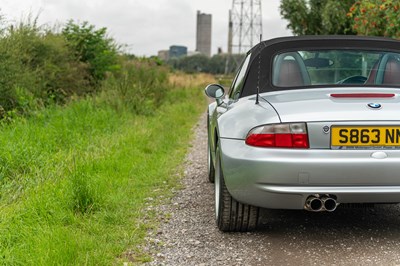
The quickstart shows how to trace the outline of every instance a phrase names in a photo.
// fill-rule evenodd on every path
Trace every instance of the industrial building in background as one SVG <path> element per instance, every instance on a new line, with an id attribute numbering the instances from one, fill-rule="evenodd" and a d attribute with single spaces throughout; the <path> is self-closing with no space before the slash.
<path id="1" fill-rule="evenodd" d="M 175 45 L 171 45 L 169 51 L 169 59 L 174 58 L 178 58 L 182 57 L 187 56 L 188 50 L 186 46 Z"/>
<path id="2" fill-rule="evenodd" d="M 229 13 L 229 21 L 228 44 L 228 54 L 243 54 L 245 53 L 256 44 L 258 43 L 263 31 L 262 26 L 261 0 L 233 0 L 232 4 L 232 8 Z"/>
<path id="3" fill-rule="evenodd" d="M 161 50 L 159 51 L 158 52 L 158 58 L 164 61 L 168 61 L 169 59 L 169 50 Z"/>
<path id="4" fill-rule="evenodd" d="M 178 45 L 173 45 L 169 47 L 169 50 L 162 50 L 158 51 L 158 58 L 164 61 L 167 61 L 171 59 L 184 57 L 188 55 L 188 50 L 186 46 Z"/>
<path id="5" fill-rule="evenodd" d="M 201 13 L 200 11 L 197 11 L 197 24 L 196 45 L 196 51 L 201 53 L 209 57 L 211 57 L 211 44 L 212 36 L 211 38 L 212 30 L 212 15 L 210 14 Z"/>

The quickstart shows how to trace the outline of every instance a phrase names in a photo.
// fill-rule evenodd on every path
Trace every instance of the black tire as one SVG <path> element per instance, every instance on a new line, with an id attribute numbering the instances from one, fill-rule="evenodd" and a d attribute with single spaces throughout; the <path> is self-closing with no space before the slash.
<path id="1" fill-rule="evenodd" d="M 257 227 L 259 216 L 260 208 L 238 202 L 234 199 L 232 197 L 227 189 L 225 183 L 220 159 L 219 148 L 217 148 L 216 156 L 215 187 L 215 198 L 216 220 L 217 225 L 220 230 L 226 232 L 243 232 L 255 230 Z"/>

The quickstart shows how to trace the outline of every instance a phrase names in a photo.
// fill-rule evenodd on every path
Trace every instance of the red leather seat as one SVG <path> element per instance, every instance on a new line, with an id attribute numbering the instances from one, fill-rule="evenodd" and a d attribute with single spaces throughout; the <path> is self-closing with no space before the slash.
<path id="1" fill-rule="evenodd" d="M 400 85 L 400 59 L 397 55 L 385 54 L 379 61 L 375 63 L 371 70 L 367 80 L 364 84 L 372 84 L 395 85 Z"/>
<path id="2" fill-rule="evenodd" d="M 385 70 L 384 72 L 382 84 L 389 85 L 400 85 L 400 62 L 398 58 L 390 57 L 387 62 L 385 66 Z"/>

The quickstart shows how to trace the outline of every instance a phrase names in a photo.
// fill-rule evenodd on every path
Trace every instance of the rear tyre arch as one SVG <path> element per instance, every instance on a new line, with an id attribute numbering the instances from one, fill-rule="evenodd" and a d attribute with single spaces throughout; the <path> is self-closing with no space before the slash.
<path id="1" fill-rule="evenodd" d="M 211 153 L 210 145 L 208 145 L 208 156 L 207 154 L 208 162 L 208 178 L 209 182 L 214 183 L 215 181 L 215 168 L 212 160 Z"/>
<path id="2" fill-rule="evenodd" d="M 209 129 L 209 116 L 207 113 L 207 131 L 208 135 L 207 152 L 208 170 L 208 178 L 209 182 L 214 183 L 215 177 L 215 169 L 212 157 L 210 145 L 211 141 Z"/>

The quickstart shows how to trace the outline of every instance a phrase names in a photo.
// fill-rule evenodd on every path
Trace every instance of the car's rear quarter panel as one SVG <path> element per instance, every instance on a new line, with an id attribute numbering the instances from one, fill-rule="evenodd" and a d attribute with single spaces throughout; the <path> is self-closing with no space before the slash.
<path id="1" fill-rule="evenodd" d="M 236 102 L 230 104 L 219 117 L 217 122 L 219 136 L 220 138 L 239 139 L 245 139 L 250 130 L 258 125 L 274 123 L 279 123 L 281 122 L 276 112 L 270 104 L 261 100 L 259 104 L 255 104 L 255 96 L 243 98 Z"/>

